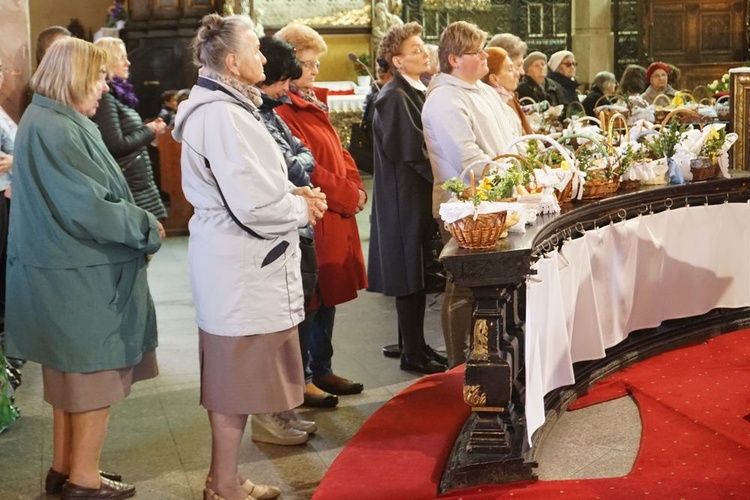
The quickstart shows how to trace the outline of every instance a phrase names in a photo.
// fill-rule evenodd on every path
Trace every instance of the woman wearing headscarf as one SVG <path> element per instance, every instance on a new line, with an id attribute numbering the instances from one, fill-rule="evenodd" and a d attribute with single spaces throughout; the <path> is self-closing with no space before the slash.
<path id="1" fill-rule="evenodd" d="M 424 339 L 424 319 L 426 303 L 423 249 L 438 229 L 430 211 L 433 177 L 423 135 L 421 113 L 424 102 L 426 87 L 420 80 L 420 75 L 429 69 L 429 56 L 421 38 L 422 27 L 414 21 L 390 29 L 381 42 L 378 52 L 378 59 L 384 59 L 393 70 L 394 79 L 383 87 L 376 102 L 373 124 L 374 140 L 374 181 L 368 269 L 369 290 L 396 297 L 396 306 L 399 335 L 402 341 L 401 369 L 430 374 L 446 370 L 446 360 L 427 345 Z"/>
<path id="2" fill-rule="evenodd" d="M 551 107 L 562 103 L 564 99 L 561 87 L 547 76 L 548 74 L 547 56 L 543 52 L 533 51 L 524 58 L 522 67 L 523 73 L 517 88 L 517 93 L 520 101 L 524 98 L 529 98 L 538 104 L 543 101 L 547 101 Z"/>
<path id="3" fill-rule="evenodd" d="M 278 488 L 255 484 L 238 473 L 238 455 L 249 414 L 279 414 L 302 404 L 304 387 L 297 328 L 304 315 L 297 228 L 316 223 L 326 208 L 323 196 L 307 187 L 298 188 L 289 182 L 284 157 L 257 111 L 262 102 L 259 90 L 254 85 L 263 80 L 263 56 L 249 16 L 222 17 L 214 13 L 204 17 L 193 43 L 196 62 L 201 65 L 198 81 L 176 115 L 173 137 L 182 143 L 182 180 L 186 198 L 193 206 L 188 253 L 191 283 L 199 332 L 199 352 L 201 363 L 201 404 L 207 410 L 212 439 L 211 463 L 204 493 L 205 500 L 274 498 L 280 494 Z M 253 419 L 253 425 L 267 430 L 267 419 Z"/>
<path id="4" fill-rule="evenodd" d="M 668 84 L 670 72 L 669 66 L 662 62 L 653 62 L 648 67 L 646 71 L 645 78 L 649 85 L 647 89 L 641 94 L 642 98 L 651 105 L 659 94 L 664 94 L 671 98 L 676 94 L 676 90 Z"/>
<path id="5" fill-rule="evenodd" d="M 123 172 L 136 202 L 141 207 L 150 212 L 159 220 L 166 219 L 167 214 L 154 179 L 153 168 L 147 147 L 157 135 L 165 133 L 166 123 L 160 118 L 145 124 L 135 109 L 138 103 L 133 86 L 128 80 L 130 63 L 123 41 L 118 38 L 104 37 L 97 40 L 96 45 L 108 53 L 108 83 L 110 90 L 103 98 L 100 106 L 93 118 L 101 130 L 102 138 Z"/>
<path id="6" fill-rule="evenodd" d="M 487 55 L 488 73 L 482 78 L 483 82 L 494 88 L 500 99 L 509 106 L 503 111 L 513 110 L 509 115 L 509 120 L 513 125 L 515 135 L 532 134 L 533 132 L 520 105 L 515 97 L 515 92 L 519 83 L 520 75 L 516 66 L 505 49 L 498 47 L 487 47 Z"/>
<path id="7" fill-rule="evenodd" d="M 98 466 L 112 405 L 128 396 L 133 382 L 157 376 L 155 349 L 157 344 L 156 316 L 146 277 L 147 256 L 158 251 L 165 231 L 154 216 L 136 205 L 120 170 L 107 149 L 95 124 L 90 119 L 108 88 L 105 79 L 106 52 L 77 38 L 66 38 L 53 43 L 30 82 L 35 94 L 19 125 L 16 140 L 23 148 L 16 148 L 8 252 L 8 299 L 6 311 L 6 347 L 8 355 L 41 363 L 45 399 L 53 408 L 53 457 L 44 485 L 48 494 L 62 493 L 62 499 L 129 498 L 135 493 L 135 486 L 120 482 L 120 475 L 101 473 Z"/>
<path id="8" fill-rule="evenodd" d="M 553 81 L 558 84 L 561 89 L 561 98 L 558 104 L 563 104 L 567 107 L 570 102 L 580 102 L 577 91 L 580 84 L 575 77 L 577 64 L 574 54 L 567 50 L 563 50 L 554 53 L 549 59 L 548 65 L 550 70 L 548 77 Z"/>
<path id="9" fill-rule="evenodd" d="M 363 389 L 363 385 L 335 374 L 332 367 L 333 348 L 332 339 L 336 306 L 357 297 L 357 291 L 368 286 L 357 223 L 354 216 L 365 207 L 366 193 L 356 166 L 349 152 L 344 149 L 328 115 L 327 90 L 313 87 L 319 71 L 319 57 L 327 51 L 327 46 L 321 35 L 308 26 L 292 23 L 281 29 L 275 36 L 293 45 L 303 70 L 302 77 L 291 81 L 288 93 L 289 101 L 275 109 L 295 135 L 311 150 L 317 164 L 311 176 L 312 183 L 326 194 L 329 208 L 323 219 L 315 228 L 315 244 L 319 272 L 317 293 L 309 307 L 302 329 L 310 328 L 310 366 L 313 376 L 313 385 L 306 386 L 306 405 L 321 406 L 326 392 L 337 395 L 359 394 Z"/>

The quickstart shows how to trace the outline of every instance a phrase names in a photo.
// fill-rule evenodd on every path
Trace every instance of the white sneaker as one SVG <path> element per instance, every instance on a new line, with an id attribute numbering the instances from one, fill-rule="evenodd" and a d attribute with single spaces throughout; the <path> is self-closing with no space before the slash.
<path id="1" fill-rule="evenodd" d="M 272 413 L 270 414 L 262 414 L 252 415 L 251 420 L 252 424 L 251 439 L 255 441 L 287 446 L 303 444 L 307 441 L 309 437 L 307 433 L 296 429 L 291 426 L 289 422 L 281 418 L 278 413 Z"/>
<path id="2" fill-rule="evenodd" d="M 292 410 L 288 410 L 278 414 L 280 418 L 288 422 L 291 427 L 309 434 L 314 434 L 317 430 L 317 424 L 313 421 L 302 419 L 296 411 Z"/>

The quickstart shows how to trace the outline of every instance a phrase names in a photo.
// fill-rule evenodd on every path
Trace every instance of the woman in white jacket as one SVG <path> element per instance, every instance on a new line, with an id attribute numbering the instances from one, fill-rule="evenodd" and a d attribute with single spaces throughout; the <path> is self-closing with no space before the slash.
<path id="1" fill-rule="evenodd" d="M 182 143 L 182 177 L 184 194 L 196 211 L 189 224 L 189 267 L 199 333 L 199 353 L 201 361 L 201 404 L 207 409 L 212 432 L 212 458 L 203 498 L 214 500 L 274 498 L 280 494 L 277 488 L 253 484 L 239 475 L 237 458 L 248 414 L 280 413 L 302 404 L 304 387 L 297 327 L 304 317 L 297 228 L 319 221 L 327 207 L 324 195 L 309 188 L 297 188 L 287 180 L 287 168 L 281 153 L 256 110 L 262 99 L 254 84 L 264 79 L 262 54 L 249 16 L 205 16 L 194 41 L 195 59 L 201 65 L 200 76 L 187 101 L 179 106 L 173 136 Z"/>
<path id="2" fill-rule="evenodd" d="M 449 178 L 460 175 L 463 170 L 471 166 L 478 176 L 486 164 L 503 151 L 521 132 L 508 118 L 513 112 L 497 95 L 496 91 L 480 80 L 488 73 L 487 54 L 485 50 L 486 33 L 470 23 L 459 21 L 449 25 L 441 35 L 439 47 L 440 73 L 431 79 L 422 113 L 424 135 L 434 178 L 432 201 L 433 216 L 439 221 L 439 207 L 450 195 L 440 187 Z M 449 281 L 447 285 L 442 311 L 442 323 L 448 357 L 448 366 L 453 367 L 465 361 L 465 353 L 472 316 L 472 297 L 469 289 L 457 288 Z M 442 236 L 447 241 L 450 237 L 445 231 Z"/>

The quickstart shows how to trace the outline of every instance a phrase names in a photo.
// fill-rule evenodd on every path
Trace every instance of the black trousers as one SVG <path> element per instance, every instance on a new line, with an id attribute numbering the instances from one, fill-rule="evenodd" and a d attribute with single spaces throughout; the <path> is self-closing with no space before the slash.
<path id="1" fill-rule="evenodd" d="M 415 293 L 409 295 L 396 297 L 396 304 L 399 334 L 403 344 L 402 351 L 403 355 L 408 356 L 411 360 L 416 360 L 421 358 L 425 355 L 426 345 L 424 338 L 424 320 L 426 305 L 426 292 L 424 289 Z"/>

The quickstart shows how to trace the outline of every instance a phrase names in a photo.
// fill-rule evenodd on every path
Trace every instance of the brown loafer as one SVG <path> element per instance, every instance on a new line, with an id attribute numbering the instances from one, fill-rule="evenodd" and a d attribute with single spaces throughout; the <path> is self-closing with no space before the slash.
<path id="1" fill-rule="evenodd" d="M 363 384 L 355 382 L 333 374 L 328 374 L 321 376 L 313 376 L 313 382 L 317 387 L 326 392 L 336 395 L 352 395 L 361 393 L 363 390 Z"/>
<path id="2" fill-rule="evenodd" d="M 99 488 L 90 488 L 77 485 L 68 481 L 64 485 L 62 489 L 61 496 L 62 500 L 68 500 L 72 499 L 81 500 L 116 500 L 129 498 L 135 495 L 135 486 L 131 484 L 114 481 L 105 478 L 101 478 L 101 483 Z"/>
<path id="3" fill-rule="evenodd" d="M 62 490 L 63 486 L 67 480 L 69 476 L 54 470 L 51 467 L 48 471 L 45 482 L 45 491 L 49 494 L 59 494 Z M 100 470 L 99 473 L 101 477 L 114 481 L 122 482 L 122 476 L 117 473 L 104 471 Z"/>

